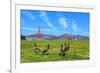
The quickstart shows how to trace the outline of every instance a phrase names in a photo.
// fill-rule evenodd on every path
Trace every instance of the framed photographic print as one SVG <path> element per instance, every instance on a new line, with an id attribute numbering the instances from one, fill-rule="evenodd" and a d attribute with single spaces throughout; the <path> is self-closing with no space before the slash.
<path id="1" fill-rule="evenodd" d="M 76 67 L 93 66 L 95 63 L 95 45 L 94 35 L 95 35 L 94 31 L 95 17 L 94 8 L 90 6 L 85 7 L 87 6 L 71 5 L 61 5 L 47 4 L 49 5 L 41 4 L 20 4 L 12 3 L 12 9 L 11 26 L 12 32 L 11 37 L 12 35 L 11 52 L 11 71 L 12 73 L 22 71 L 36 71 L 50 69 L 59 69 L 71 67 Z"/>

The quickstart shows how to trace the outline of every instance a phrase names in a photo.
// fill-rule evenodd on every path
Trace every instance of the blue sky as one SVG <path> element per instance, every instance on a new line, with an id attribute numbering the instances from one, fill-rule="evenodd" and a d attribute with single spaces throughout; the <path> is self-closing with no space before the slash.
<path id="1" fill-rule="evenodd" d="M 89 13 L 75 12 L 63 12 L 49 11 L 29 10 L 21 10 L 20 16 L 21 20 L 20 19 L 21 27 L 21 34 L 26 35 L 34 34 L 38 32 L 38 27 L 42 28 L 41 29 L 41 33 L 46 34 L 60 35 L 65 34 L 71 34 L 80 35 L 89 36 L 89 29 L 90 25 L 89 27 L 90 22 L 88 21 L 90 21 L 90 17 Z"/>

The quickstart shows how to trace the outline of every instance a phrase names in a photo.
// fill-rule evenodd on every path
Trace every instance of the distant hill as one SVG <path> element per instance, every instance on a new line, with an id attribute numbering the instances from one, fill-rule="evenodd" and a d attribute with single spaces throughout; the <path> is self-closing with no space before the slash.
<path id="1" fill-rule="evenodd" d="M 89 40 L 89 37 L 87 36 L 78 35 L 76 36 L 78 40 Z"/>
<path id="2" fill-rule="evenodd" d="M 71 40 L 76 38 L 76 36 L 74 35 L 68 34 L 65 34 L 58 36 L 59 38 L 64 39 L 70 39 L 68 40 L 72 39 Z"/>
<path id="3" fill-rule="evenodd" d="M 67 34 L 59 35 L 61 36 L 50 35 L 38 33 L 36 34 L 26 36 L 26 39 L 35 40 L 39 39 L 50 40 L 89 40 L 89 37 L 87 36 L 77 35 Z"/>

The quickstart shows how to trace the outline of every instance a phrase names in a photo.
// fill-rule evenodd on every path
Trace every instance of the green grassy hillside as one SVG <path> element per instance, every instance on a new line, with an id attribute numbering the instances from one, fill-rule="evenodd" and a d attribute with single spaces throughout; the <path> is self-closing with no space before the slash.
<path id="1" fill-rule="evenodd" d="M 89 58 L 89 41 L 87 40 L 70 40 L 69 43 L 70 41 L 70 46 L 71 46 L 70 50 L 68 52 L 67 51 L 65 56 L 61 56 L 59 55 L 60 47 L 61 44 L 64 44 L 65 41 L 67 43 L 68 41 L 66 40 L 67 41 L 63 40 L 31 40 L 33 41 L 25 40 L 21 40 L 21 63 L 25 63 L 36 62 L 40 62 L 55 61 L 66 61 L 71 60 L 69 61 L 76 60 L 88 60 Z M 50 43 L 50 47 L 49 54 L 47 55 L 43 55 L 43 53 L 39 52 L 41 53 L 36 53 L 33 51 L 34 47 L 34 43 L 37 43 L 37 46 L 42 50 L 46 49 L 48 43 L 49 45 Z"/>

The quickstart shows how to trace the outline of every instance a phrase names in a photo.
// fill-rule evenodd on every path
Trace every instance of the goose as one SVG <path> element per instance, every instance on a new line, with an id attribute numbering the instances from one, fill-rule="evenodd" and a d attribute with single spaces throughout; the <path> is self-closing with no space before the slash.
<path id="1" fill-rule="evenodd" d="M 61 47 L 59 55 L 64 56 L 65 56 L 65 52 L 62 44 L 61 43 Z"/>
<path id="2" fill-rule="evenodd" d="M 46 49 L 41 52 L 45 55 L 48 55 L 49 53 L 49 51 L 50 45 L 48 44 Z"/>
<path id="3" fill-rule="evenodd" d="M 64 44 L 64 51 L 67 52 L 70 48 L 70 43 L 68 42 L 67 46 L 65 42 Z"/>
<path id="4" fill-rule="evenodd" d="M 34 51 L 34 52 L 39 53 L 41 51 L 37 46 L 35 42 L 34 44 L 34 48 L 35 46 Z"/>

